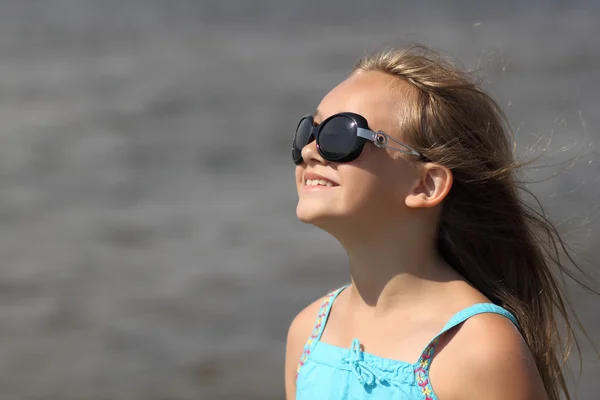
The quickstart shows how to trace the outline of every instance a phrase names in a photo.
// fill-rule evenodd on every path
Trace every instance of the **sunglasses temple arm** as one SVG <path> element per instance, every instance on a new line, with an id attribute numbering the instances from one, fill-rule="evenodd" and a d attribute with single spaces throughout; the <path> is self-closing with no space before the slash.
<path id="1" fill-rule="evenodd" d="M 388 145 L 387 147 L 394 150 L 419 157 L 423 157 L 423 155 L 417 151 L 405 144 L 396 140 L 393 138 L 388 136 L 388 139 L 401 146 L 405 148 L 406 149 L 402 149 L 394 147 Z"/>
<path id="2" fill-rule="evenodd" d="M 392 141 L 397 144 L 403 147 L 403 149 L 390 146 L 386 143 L 384 147 L 394 150 L 402 152 L 406 154 L 413 155 L 421 158 L 425 157 L 423 155 L 409 146 L 405 144 L 382 132 L 378 132 L 385 136 L 388 141 Z M 358 132 L 357 133 L 358 136 L 366 139 L 378 145 L 376 138 L 377 133 L 370 130 L 361 128 L 357 128 Z"/>

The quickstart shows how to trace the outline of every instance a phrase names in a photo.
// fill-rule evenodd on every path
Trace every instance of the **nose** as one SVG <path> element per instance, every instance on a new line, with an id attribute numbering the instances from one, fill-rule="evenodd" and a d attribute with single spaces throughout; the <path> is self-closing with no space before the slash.
<path id="1" fill-rule="evenodd" d="M 304 161 L 308 164 L 313 163 L 325 164 L 328 162 L 321 155 L 318 150 L 316 140 L 314 140 L 314 137 L 311 137 L 308 144 L 304 146 L 301 152 L 302 157 Z"/>

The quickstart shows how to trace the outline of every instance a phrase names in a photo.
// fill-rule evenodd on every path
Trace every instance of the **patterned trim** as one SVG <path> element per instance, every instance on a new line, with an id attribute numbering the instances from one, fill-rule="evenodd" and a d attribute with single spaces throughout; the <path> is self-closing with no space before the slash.
<path id="1" fill-rule="evenodd" d="M 429 370 L 430 364 L 434 355 L 436 346 L 439 340 L 439 336 L 431 342 L 424 351 L 419 360 L 414 371 L 415 373 L 417 385 L 420 387 L 422 395 L 425 400 L 434 400 L 434 393 L 429 378 Z"/>
<path id="2" fill-rule="evenodd" d="M 313 331 L 311 335 L 308 339 L 306 343 L 297 368 L 296 375 L 296 381 L 297 381 L 301 368 L 305 363 L 310 355 L 313 342 L 318 338 L 321 332 L 324 321 L 328 313 L 330 305 L 333 299 L 341 289 L 332 292 L 325 296 L 321 305 Z"/>

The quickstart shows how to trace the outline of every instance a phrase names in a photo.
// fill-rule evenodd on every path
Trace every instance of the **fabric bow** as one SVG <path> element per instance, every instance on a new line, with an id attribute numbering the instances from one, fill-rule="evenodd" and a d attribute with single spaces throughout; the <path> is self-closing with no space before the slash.
<path id="1" fill-rule="evenodd" d="M 342 362 L 349 364 L 352 371 L 360 384 L 371 386 L 377 382 L 382 384 L 383 380 L 377 374 L 373 367 L 364 361 L 364 357 L 360 347 L 360 343 L 358 339 L 354 339 L 351 347 L 349 356 L 343 358 Z"/>

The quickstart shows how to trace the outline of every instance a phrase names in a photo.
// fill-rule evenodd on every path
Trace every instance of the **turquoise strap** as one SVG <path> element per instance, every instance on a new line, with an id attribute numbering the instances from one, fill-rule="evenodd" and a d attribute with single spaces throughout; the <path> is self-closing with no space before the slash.
<path id="1" fill-rule="evenodd" d="M 466 308 L 458 312 L 450 319 L 446 325 L 438 335 L 439 336 L 470 318 L 473 316 L 484 313 L 492 313 L 499 314 L 507 318 L 518 328 L 519 325 L 514 315 L 505 309 L 495 304 L 489 303 L 479 303 Z"/>
<path id="2" fill-rule="evenodd" d="M 451 329 L 464 322 L 468 319 L 476 315 L 486 313 L 492 313 L 501 315 L 507 318 L 518 328 L 520 327 L 515 316 L 507 310 L 497 305 L 490 303 L 479 303 L 461 310 L 452 316 L 443 328 L 428 345 L 423 352 L 419 361 L 430 359 L 433 357 L 437 343 L 442 335 Z"/>
<path id="3" fill-rule="evenodd" d="M 452 316 L 435 338 L 439 337 L 449 330 L 464 322 L 473 316 L 485 313 L 493 313 L 501 315 L 507 318 L 519 329 L 519 325 L 517 319 L 512 313 L 502 307 L 492 303 L 480 303 L 468 307 L 459 311 Z M 313 332 L 316 336 L 316 340 L 320 340 L 327 320 L 332 307 L 333 303 L 340 293 L 350 285 L 347 284 L 331 292 L 324 298 L 319 311 Z"/>
<path id="4" fill-rule="evenodd" d="M 326 323 L 334 301 L 342 290 L 349 286 L 349 284 L 331 292 L 325 296 L 321 304 L 313 330 L 311 335 L 308 339 L 306 343 L 297 368 L 296 379 L 297 381 L 301 368 L 308 359 L 316 344 L 320 339 L 324 330 Z"/>
<path id="5" fill-rule="evenodd" d="M 324 299 L 321 305 L 315 324 L 313 332 L 314 338 L 315 336 L 315 341 L 319 341 L 322 335 L 327 321 L 332 307 L 335 300 L 342 291 L 350 285 L 345 285 L 340 288 L 328 294 Z"/>
<path id="6" fill-rule="evenodd" d="M 501 315 L 507 318 L 518 328 L 519 326 L 517 320 L 513 314 L 501 307 L 491 303 L 481 303 L 473 305 L 462 310 L 453 315 L 444 327 L 426 347 L 416 364 L 414 370 L 416 382 L 423 389 L 423 399 L 438 399 L 434 392 L 429 379 L 429 369 L 438 343 L 441 336 L 449 330 L 462 323 L 473 316 L 484 313 L 493 313 Z"/>

